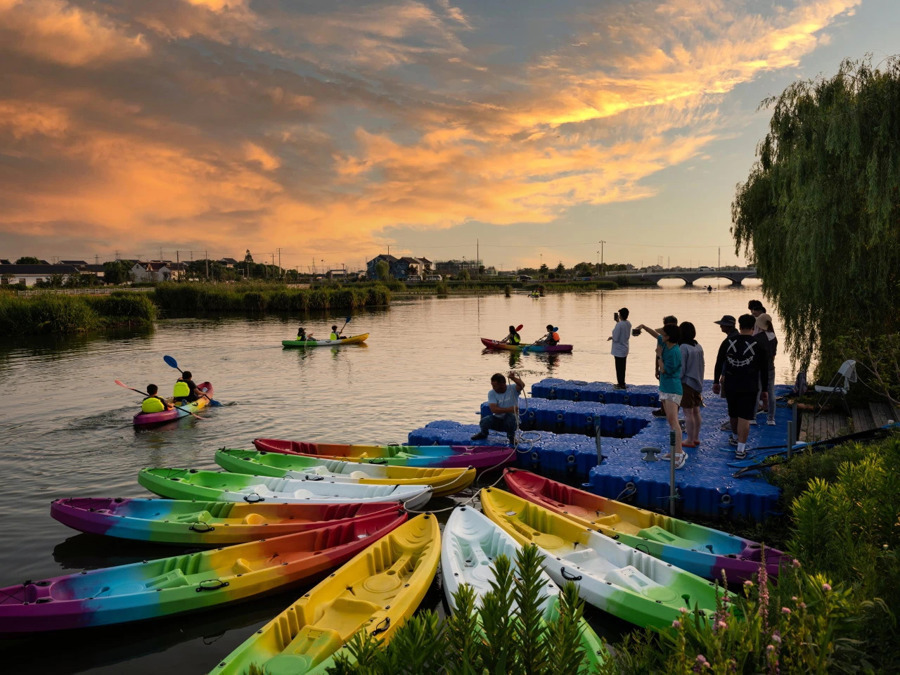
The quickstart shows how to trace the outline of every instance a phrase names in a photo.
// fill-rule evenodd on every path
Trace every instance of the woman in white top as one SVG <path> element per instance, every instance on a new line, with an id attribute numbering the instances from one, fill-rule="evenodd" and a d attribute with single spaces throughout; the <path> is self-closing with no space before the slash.
<path id="1" fill-rule="evenodd" d="M 625 381 L 626 365 L 627 356 L 629 352 L 629 343 L 632 332 L 632 324 L 628 321 L 629 309 L 622 307 L 614 316 L 616 324 L 608 341 L 612 341 L 611 354 L 614 356 L 617 382 L 615 389 L 626 389 Z"/>

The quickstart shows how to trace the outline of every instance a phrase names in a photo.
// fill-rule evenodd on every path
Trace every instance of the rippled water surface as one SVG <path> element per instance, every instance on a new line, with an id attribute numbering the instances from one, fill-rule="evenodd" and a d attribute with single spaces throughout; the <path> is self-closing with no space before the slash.
<path id="1" fill-rule="evenodd" d="M 614 365 L 606 339 L 614 326 L 613 313 L 624 305 L 630 308 L 632 323 L 659 326 L 666 313 L 694 322 L 707 355 L 707 379 L 722 335 L 713 321 L 725 314 L 744 314 L 749 299 L 763 297 L 758 286 L 714 288 L 713 292 L 673 285 L 663 288 L 555 295 L 536 300 L 520 295 L 396 301 L 390 309 L 354 315 L 343 334 L 371 333 L 367 345 L 284 351 L 279 342 L 295 335 L 298 318 L 161 320 L 151 332 L 121 336 L 0 342 L 0 435 L 4 532 L 0 554 L 0 586 L 81 570 L 176 554 L 181 550 L 80 535 L 48 517 L 51 499 L 76 496 L 150 496 L 135 481 L 140 467 L 183 466 L 212 469 L 215 448 L 248 447 L 257 436 L 338 442 L 405 442 L 409 431 L 441 418 L 476 424 L 480 403 L 486 398 L 491 373 L 516 367 L 528 385 L 546 377 L 614 381 Z M 297 590 L 227 608 L 125 627 L 66 636 L 50 645 L 38 639 L 1 641 L 0 649 L 30 671 L 111 673 L 206 672 L 243 640 L 297 597 Z M 113 384 L 117 378 L 140 390 L 153 381 L 167 394 L 178 375 L 161 358 L 168 353 L 199 382 L 209 379 L 222 406 L 204 411 L 204 420 L 187 418 L 159 430 L 135 432 L 130 423 L 141 397 Z M 503 338 L 509 324 L 521 324 L 526 342 L 541 336 L 547 323 L 557 325 L 563 342 L 575 345 L 571 355 L 483 353 L 478 337 Z M 632 339 L 627 381 L 636 384 L 653 382 L 653 339 L 644 335 Z M 325 336 L 331 323 L 343 324 L 344 316 L 303 317 L 306 329 Z M 776 363 L 778 382 L 792 381 L 791 365 L 781 353 Z M 425 603 L 440 607 L 440 590 L 435 584 Z M 446 500 L 435 500 L 434 507 L 453 506 Z"/>

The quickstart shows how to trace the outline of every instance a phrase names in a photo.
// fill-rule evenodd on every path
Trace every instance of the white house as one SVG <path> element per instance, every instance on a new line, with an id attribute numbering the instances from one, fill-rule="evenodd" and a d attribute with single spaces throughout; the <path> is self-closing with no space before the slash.
<path id="1" fill-rule="evenodd" d="M 4 265 L 0 264 L 0 281 L 3 285 L 23 283 L 27 286 L 33 286 L 39 281 L 45 282 L 56 276 L 61 276 L 64 284 L 71 275 L 75 275 L 79 273 L 78 269 L 72 265 L 28 264 L 14 264 Z"/>

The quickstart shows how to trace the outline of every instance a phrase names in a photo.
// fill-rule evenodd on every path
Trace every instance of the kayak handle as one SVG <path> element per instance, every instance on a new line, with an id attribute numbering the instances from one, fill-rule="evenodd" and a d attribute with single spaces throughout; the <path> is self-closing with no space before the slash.
<path id="1" fill-rule="evenodd" d="M 580 581 L 583 577 L 580 575 L 572 575 L 567 572 L 565 567 L 561 567 L 561 574 L 564 579 L 572 581 Z"/>
<path id="2" fill-rule="evenodd" d="M 385 617 L 376 627 L 372 633 L 372 636 L 375 636 L 388 630 L 391 624 L 390 617 Z"/>
<path id="3" fill-rule="evenodd" d="M 244 499 L 247 503 L 256 503 L 264 501 L 264 497 L 261 496 L 256 493 L 254 493 L 245 496 Z"/>
<path id="4" fill-rule="evenodd" d="M 210 579 L 199 582 L 196 592 L 217 590 L 228 586 L 229 582 L 224 581 L 220 579 Z"/>
<path id="5" fill-rule="evenodd" d="M 201 533 L 211 532 L 216 528 L 203 521 L 196 521 L 191 524 L 189 528 L 190 530 Z"/>

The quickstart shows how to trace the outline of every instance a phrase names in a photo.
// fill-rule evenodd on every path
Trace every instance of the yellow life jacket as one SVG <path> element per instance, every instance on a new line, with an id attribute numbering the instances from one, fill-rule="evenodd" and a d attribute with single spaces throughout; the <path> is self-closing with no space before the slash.
<path id="1" fill-rule="evenodd" d="M 156 396 L 151 396 L 143 400 L 141 406 L 142 413 L 153 413 L 162 412 L 166 409 L 162 400 Z"/>
<path id="2" fill-rule="evenodd" d="M 330 335 L 329 339 L 332 340 L 338 340 L 340 339 L 337 333 L 333 332 Z"/>
<path id="3" fill-rule="evenodd" d="M 190 393 L 190 389 L 187 383 L 182 380 L 178 380 L 175 384 L 173 394 L 174 398 L 185 398 L 189 397 Z"/>

